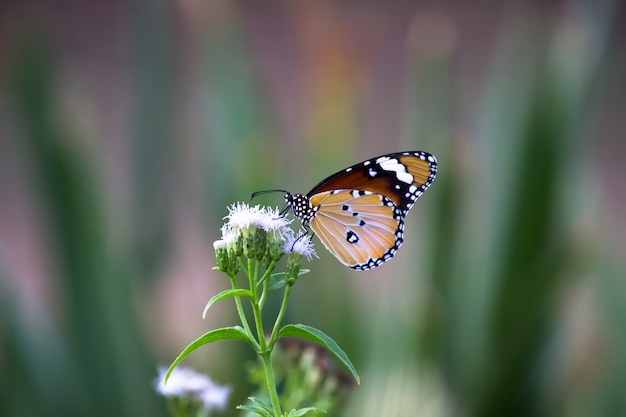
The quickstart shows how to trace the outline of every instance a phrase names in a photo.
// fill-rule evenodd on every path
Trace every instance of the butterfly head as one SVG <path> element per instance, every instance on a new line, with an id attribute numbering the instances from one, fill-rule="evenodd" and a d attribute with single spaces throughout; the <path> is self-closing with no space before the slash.
<path id="1" fill-rule="evenodd" d="M 310 201 L 309 197 L 305 195 L 296 193 L 285 193 L 285 200 L 288 206 L 293 210 L 294 216 L 300 219 L 304 222 L 307 222 L 311 220 L 315 213 L 314 208 Z"/>
<path id="2" fill-rule="evenodd" d="M 288 210 L 291 209 L 295 216 L 304 223 L 308 223 L 315 215 L 316 209 L 312 204 L 308 196 L 303 194 L 293 193 L 280 189 L 273 189 L 269 190 L 258 191 L 252 194 L 251 199 L 254 199 L 256 196 L 270 193 L 279 192 L 283 193 L 287 205 L 279 212 L 281 216 L 285 215 Z"/>

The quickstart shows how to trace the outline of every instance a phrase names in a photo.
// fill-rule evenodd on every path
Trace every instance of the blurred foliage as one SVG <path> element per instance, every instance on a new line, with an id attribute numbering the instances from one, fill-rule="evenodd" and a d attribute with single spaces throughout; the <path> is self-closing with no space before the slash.
<path id="1" fill-rule="evenodd" d="M 281 403 L 285 411 L 296 410 L 306 407 L 315 407 L 325 411 L 329 415 L 336 415 L 341 409 L 349 393 L 358 386 L 351 374 L 334 368 L 330 353 L 317 344 L 302 339 L 288 338 L 282 338 L 279 342 L 274 354 L 275 377 L 278 385 L 282 387 L 281 396 Z M 249 365 L 249 378 L 252 384 L 259 387 L 265 387 L 265 374 L 262 366 L 258 363 Z M 269 404 L 269 397 L 266 389 L 262 392 L 254 393 L 256 397 L 262 398 Z M 251 417 L 257 414 L 249 412 L 244 416 Z"/>
<path id="2" fill-rule="evenodd" d="M 287 320 L 310 323 L 334 338 L 354 361 L 362 379 L 340 416 L 462 415 L 467 416 L 626 416 L 626 365 L 624 232 L 622 163 L 625 59 L 623 5 L 609 1 L 447 3 L 435 6 L 398 2 L 168 2 L 135 0 L 126 4 L 70 1 L 64 7 L 8 1 L 0 7 L 0 416 L 166 415 L 165 405 L 152 389 L 158 363 L 169 363 L 180 349 L 209 325 L 201 321 L 202 306 L 224 286 L 209 269 L 214 262 L 210 243 L 217 238 L 227 205 L 260 189 L 283 188 L 302 193 L 326 175 L 371 156 L 403 149 L 424 149 L 438 156 L 440 171 L 434 184 L 407 218 L 407 242 L 393 261 L 369 273 L 348 272 L 318 245 L 320 257 L 296 287 Z M 195 358 L 220 383 L 234 386 L 233 406 L 250 394 L 243 369 L 250 358 L 234 345 L 205 352 Z M 235 311 L 220 310 L 217 319 L 230 326 Z M 261 203 L 282 204 L 269 195 Z"/>

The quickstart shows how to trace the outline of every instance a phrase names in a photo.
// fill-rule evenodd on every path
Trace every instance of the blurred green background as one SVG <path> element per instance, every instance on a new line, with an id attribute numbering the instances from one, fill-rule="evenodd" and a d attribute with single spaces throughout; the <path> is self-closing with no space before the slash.
<path id="1" fill-rule="evenodd" d="M 0 416 L 165 416 L 165 404 L 151 388 L 158 364 L 169 364 L 186 344 L 209 329 L 237 323 L 233 303 L 221 302 L 203 322 L 200 315 L 208 298 L 229 285 L 225 277 L 211 270 L 215 262 L 212 246 L 230 203 L 247 200 L 253 191 L 277 187 L 303 193 L 327 175 L 366 158 L 401 150 L 426 150 L 438 156 L 440 171 L 433 185 L 407 217 L 406 243 L 393 261 L 368 273 L 345 269 L 316 240 L 319 257 L 295 288 L 286 321 L 315 325 L 335 339 L 352 358 L 363 379 L 346 404 L 341 416 L 626 416 L 626 140 L 626 10 L 619 1 L 390 1 L 216 1 L 212 0 L 50 1 L 4 1 L 0 3 Z M 186 363 L 235 388 L 226 416 L 251 393 L 244 370 L 253 358 L 247 346 L 226 341 L 195 352 Z M 263 197 L 262 203 L 282 206 L 281 195 Z"/>

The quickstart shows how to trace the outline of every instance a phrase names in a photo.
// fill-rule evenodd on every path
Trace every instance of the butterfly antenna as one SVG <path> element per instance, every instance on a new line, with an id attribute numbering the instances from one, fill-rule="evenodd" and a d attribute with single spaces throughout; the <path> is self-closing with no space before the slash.
<path id="1" fill-rule="evenodd" d="M 270 190 L 265 190 L 259 191 L 252 193 L 251 198 L 251 200 L 255 198 L 256 196 L 266 194 L 280 192 L 284 194 L 288 194 L 289 192 L 285 190 L 279 189 L 272 189 Z M 280 217 L 284 217 L 289 210 L 290 208 L 289 204 L 287 204 L 280 210 L 279 215 Z"/>
<path id="2" fill-rule="evenodd" d="M 266 194 L 272 193 L 279 192 L 286 194 L 290 192 L 280 189 L 272 189 L 270 190 L 265 190 L 259 191 L 252 193 L 251 198 L 251 200 L 255 198 L 256 196 Z"/>

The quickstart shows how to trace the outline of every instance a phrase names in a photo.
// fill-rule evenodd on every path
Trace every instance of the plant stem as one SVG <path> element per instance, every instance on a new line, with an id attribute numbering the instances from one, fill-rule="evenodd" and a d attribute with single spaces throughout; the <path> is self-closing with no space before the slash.
<path id="1" fill-rule="evenodd" d="M 276 261 L 271 261 L 270 265 L 269 265 L 264 274 L 257 285 L 257 290 L 262 286 L 261 296 L 260 294 L 259 303 L 260 308 L 262 311 L 267 296 L 267 292 L 269 284 L 269 278 L 276 265 Z"/>
<path id="2" fill-rule="evenodd" d="M 274 344 L 276 341 L 278 331 L 281 322 L 285 314 L 286 310 L 287 303 L 291 292 L 292 287 L 289 285 L 287 285 L 284 292 L 283 298 L 278 315 L 275 322 L 268 344 L 270 349 L 273 349 Z"/>
<path id="3" fill-rule="evenodd" d="M 266 382 L 270 399 L 275 417 L 281 417 L 282 413 L 278 396 L 271 360 L 271 349 L 264 352 L 261 357 L 263 364 L 266 377 Z"/>
<path id="4" fill-rule="evenodd" d="M 241 321 L 244 328 L 246 332 L 250 337 L 251 341 L 253 341 L 252 333 L 249 325 L 239 296 L 238 295 L 235 299 L 236 308 Z M 231 280 L 231 284 L 233 289 L 237 289 L 238 288 L 236 276 L 228 274 Z M 257 344 L 255 347 L 257 349 L 261 348 Z"/>
<path id="5" fill-rule="evenodd" d="M 265 273 L 264 274 L 258 282 L 256 287 L 260 287 L 270 278 L 272 271 L 275 269 L 277 261 L 272 260 L 266 269 Z"/>
<path id="6" fill-rule="evenodd" d="M 257 334 L 257 337 L 260 349 L 259 354 L 263 363 L 267 387 L 275 417 L 281 417 L 282 413 L 279 400 L 271 361 L 272 345 L 268 345 L 265 337 L 262 320 L 262 305 L 264 301 L 265 291 L 262 292 L 261 297 L 259 297 L 259 287 L 256 285 L 259 281 L 260 270 L 258 261 L 254 268 L 249 261 L 249 271 L 255 271 L 250 273 L 249 277 L 250 283 L 250 289 L 253 295 L 251 301 Z M 266 275 L 269 273 L 266 270 Z"/>
<path id="7" fill-rule="evenodd" d="M 260 355 L 263 363 L 266 378 L 266 382 L 275 417 L 280 417 L 282 413 L 278 396 L 271 360 L 271 355 L 275 342 L 278 329 L 286 311 L 286 307 L 291 291 L 291 286 L 286 286 L 279 313 L 275 322 L 268 344 L 264 345 L 266 343 L 264 335 L 260 336 L 259 342 L 264 350 L 262 354 Z M 262 332 L 262 323 L 260 315 L 260 309 L 258 304 L 253 306 L 257 327 L 258 331 Z"/>

